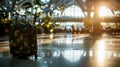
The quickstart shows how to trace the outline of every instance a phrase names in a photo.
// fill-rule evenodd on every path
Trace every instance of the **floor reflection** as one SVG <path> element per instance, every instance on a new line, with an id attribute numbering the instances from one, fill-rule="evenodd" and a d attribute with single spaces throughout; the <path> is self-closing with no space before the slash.
<path id="1" fill-rule="evenodd" d="M 65 59 L 71 62 L 79 62 L 77 61 L 81 59 L 79 58 L 81 58 L 83 54 L 83 50 L 65 50 L 62 54 Z"/>
<path id="2" fill-rule="evenodd" d="M 105 51 L 106 46 L 105 45 L 105 41 L 104 40 L 100 40 L 98 41 L 98 45 L 97 50 L 98 48 L 97 55 L 98 63 L 105 63 L 106 53 L 106 49 Z"/>
<path id="3" fill-rule="evenodd" d="M 103 65 L 109 65 L 108 63 L 112 64 L 114 60 L 114 62 L 119 61 L 120 57 L 120 51 L 103 51 L 103 50 L 101 51 L 97 50 L 99 51 L 93 50 L 88 50 L 90 51 L 82 50 L 51 50 L 51 51 L 50 53 L 50 49 L 49 52 L 43 51 L 39 53 L 43 53 L 42 54 L 38 56 L 42 58 L 39 60 L 44 60 L 43 62 L 47 64 L 48 64 L 48 66 L 59 64 L 63 64 L 63 66 L 61 67 L 66 67 L 67 64 L 72 65 L 74 66 L 75 64 L 79 65 L 80 63 L 80 65 L 84 64 L 89 64 L 90 62 L 90 65 L 94 64 L 98 65 L 97 66 L 97 67 L 101 67 Z M 89 66 L 92 67 L 96 67 L 96 66 Z M 83 65 L 83 67 L 86 66 L 84 65 Z M 75 67 L 77 67 L 76 65 Z M 87 62 L 89 63 L 86 63 Z"/>
<path id="4" fill-rule="evenodd" d="M 12 67 L 16 67 L 16 65 L 20 65 L 20 67 L 120 67 L 120 63 L 119 65 L 120 59 L 120 38 L 117 34 L 117 36 L 107 36 L 109 35 L 100 36 L 82 35 L 74 35 L 68 34 L 70 35 L 65 34 L 67 35 L 51 35 L 47 37 L 48 36 L 40 36 L 43 38 L 38 38 L 37 42 L 38 41 L 39 42 L 38 45 L 38 59 L 39 60 L 35 61 L 33 56 L 29 57 L 29 59 L 23 60 L 25 59 L 12 58 L 12 57 L 9 52 L 9 48 L 8 46 L 0 47 L 0 65 L 2 65 L 2 67 L 7 67 L 11 66 Z M 9 65 L 4 65 L 7 63 Z M 12 64 L 15 63 L 17 64 Z"/>

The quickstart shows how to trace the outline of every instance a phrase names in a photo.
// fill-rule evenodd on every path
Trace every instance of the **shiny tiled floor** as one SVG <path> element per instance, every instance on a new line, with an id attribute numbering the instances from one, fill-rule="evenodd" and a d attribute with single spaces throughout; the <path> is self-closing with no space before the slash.
<path id="1" fill-rule="evenodd" d="M 32 56 L 28 58 L 30 59 L 25 59 L 13 58 L 9 52 L 9 46 L 8 41 L 1 41 L 0 44 L 0 67 L 120 67 L 120 35 L 109 35 L 103 34 L 102 36 L 83 34 L 58 34 L 52 35 L 53 34 L 49 35 L 37 35 L 38 49 L 38 60 L 34 60 L 33 58 L 35 58 Z"/>

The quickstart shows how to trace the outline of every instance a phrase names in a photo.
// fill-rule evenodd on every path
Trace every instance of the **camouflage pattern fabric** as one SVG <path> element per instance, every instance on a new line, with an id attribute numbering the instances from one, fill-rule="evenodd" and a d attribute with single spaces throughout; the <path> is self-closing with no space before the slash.
<path id="1" fill-rule="evenodd" d="M 37 42 L 36 37 L 35 26 L 25 22 L 21 23 L 15 23 L 10 25 L 10 29 L 9 40 L 10 49 L 10 53 L 15 57 L 27 58 L 28 56 L 35 55 L 36 58 L 37 56 Z"/>

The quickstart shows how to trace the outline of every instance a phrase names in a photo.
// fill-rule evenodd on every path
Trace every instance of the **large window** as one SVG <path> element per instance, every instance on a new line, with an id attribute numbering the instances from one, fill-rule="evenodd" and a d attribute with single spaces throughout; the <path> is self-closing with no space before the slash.
<path id="1" fill-rule="evenodd" d="M 83 18 L 85 16 L 82 11 L 78 6 L 74 5 L 73 5 L 69 7 L 65 9 L 65 10 L 62 14 L 62 16 L 67 17 L 79 18 Z"/>
<path id="2" fill-rule="evenodd" d="M 99 16 L 102 17 L 109 17 L 114 16 L 111 10 L 105 6 L 101 6 L 99 9 Z"/>

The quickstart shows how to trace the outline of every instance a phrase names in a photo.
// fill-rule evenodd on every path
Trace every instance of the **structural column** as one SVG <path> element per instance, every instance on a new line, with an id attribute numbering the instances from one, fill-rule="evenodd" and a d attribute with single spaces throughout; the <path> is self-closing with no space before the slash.
<path id="1" fill-rule="evenodd" d="M 86 8 L 87 13 L 87 17 L 85 19 L 84 24 L 87 31 L 90 32 L 92 28 L 92 26 L 91 15 L 90 15 L 92 8 L 91 10 L 91 6 L 89 0 L 86 0 L 86 1 L 87 10 Z"/>
<path id="2" fill-rule="evenodd" d="M 99 12 L 99 7 L 97 2 L 94 7 L 94 14 L 93 27 L 93 34 L 94 34 L 98 35 L 102 33 L 101 24 L 100 25 Z"/>

